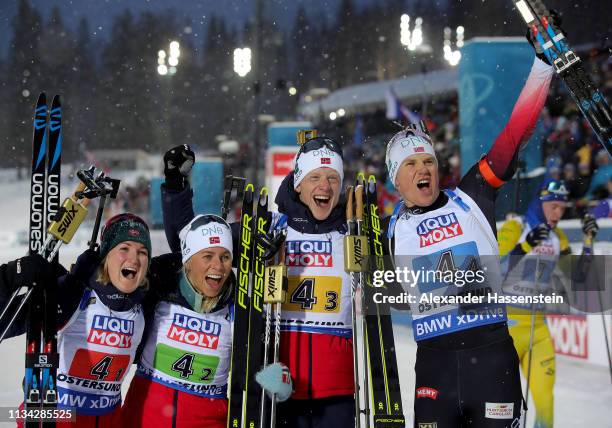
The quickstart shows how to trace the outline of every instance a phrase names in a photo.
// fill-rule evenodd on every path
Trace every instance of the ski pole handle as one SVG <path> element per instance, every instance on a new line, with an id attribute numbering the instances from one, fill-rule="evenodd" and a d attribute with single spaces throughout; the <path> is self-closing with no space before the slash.
<path id="1" fill-rule="evenodd" d="M 353 205 L 354 201 L 354 197 L 353 186 L 348 186 L 347 189 L 347 196 L 346 213 L 346 217 L 348 222 L 352 222 L 354 220 Z"/>
<path id="2" fill-rule="evenodd" d="M 356 186 L 355 190 L 356 212 L 356 217 L 357 221 L 363 221 L 363 199 L 364 185 L 360 184 Z"/>

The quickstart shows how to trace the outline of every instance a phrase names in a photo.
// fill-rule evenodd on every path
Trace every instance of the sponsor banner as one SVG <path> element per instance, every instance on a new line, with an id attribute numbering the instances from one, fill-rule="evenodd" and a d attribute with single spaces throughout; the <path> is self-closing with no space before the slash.
<path id="1" fill-rule="evenodd" d="M 134 321 L 101 315 L 95 315 L 93 318 L 87 341 L 90 343 L 117 348 L 130 348 L 132 344 L 132 338 L 134 330 Z"/>
<path id="2" fill-rule="evenodd" d="M 506 320 L 506 314 L 504 305 L 500 304 L 497 305 L 493 304 L 482 308 L 465 310 L 463 314 L 458 314 L 455 310 L 417 319 L 413 319 L 413 329 L 415 340 L 421 340 L 455 331 L 459 331 L 478 326 L 501 322 Z"/>
<path id="3" fill-rule="evenodd" d="M 64 388 L 58 386 L 58 408 L 62 409 L 73 408 L 77 409 L 78 414 L 93 416 L 101 416 L 111 412 L 117 407 L 121 405 L 121 394 L 111 395 L 101 395 L 75 391 Z"/>
<path id="4" fill-rule="evenodd" d="M 288 241 L 285 243 L 286 253 L 286 262 L 287 266 L 314 267 L 333 267 L 332 250 L 332 243 L 329 241 Z"/>
<path id="5" fill-rule="evenodd" d="M 589 359 L 588 336 L 588 324 L 587 317 L 582 315 L 547 315 L 547 322 L 554 344 L 555 352 L 559 354 L 584 359 Z"/>
<path id="6" fill-rule="evenodd" d="M 167 336 L 171 340 L 182 343 L 203 348 L 213 349 L 217 349 L 219 342 L 221 331 L 221 325 L 217 323 L 196 317 L 190 316 L 185 314 L 175 313 L 172 325 L 170 327 Z"/>
<path id="7" fill-rule="evenodd" d="M 463 234 L 459 221 L 454 213 L 447 214 L 425 219 L 417 225 L 417 232 L 419 236 L 419 243 L 421 248 L 442 242 L 447 239 L 459 236 Z"/>
<path id="8" fill-rule="evenodd" d="M 282 152 L 278 153 L 272 153 L 272 167 L 274 175 L 280 175 L 284 177 L 293 171 L 295 153 L 285 153 Z"/>

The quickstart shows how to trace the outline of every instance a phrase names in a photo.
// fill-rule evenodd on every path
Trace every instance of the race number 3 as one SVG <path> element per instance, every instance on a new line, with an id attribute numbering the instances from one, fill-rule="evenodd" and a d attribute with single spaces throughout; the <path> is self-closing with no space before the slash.
<path id="1" fill-rule="evenodd" d="M 306 311 L 322 313 L 336 313 L 340 311 L 342 280 L 340 277 L 315 276 L 308 277 L 294 276 L 289 276 L 289 282 L 288 293 L 289 299 L 283 306 L 283 310 L 296 311 Z"/>

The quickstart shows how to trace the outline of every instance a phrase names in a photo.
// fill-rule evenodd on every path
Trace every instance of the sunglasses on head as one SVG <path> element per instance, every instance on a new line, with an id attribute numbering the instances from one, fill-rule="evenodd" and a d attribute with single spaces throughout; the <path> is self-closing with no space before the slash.
<path id="1" fill-rule="evenodd" d="M 317 137 L 306 141 L 300 148 L 299 153 L 306 153 L 314 150 L 318 150 L 324 147 L 338 154 L 342 157 L 343 155 L 341 147 L 337 142 L 330 138 L 326 137 Z"/>
<path id="2" fill-rule="evenodd" d="M 564 183 L 560 181 L 551 181 L 547 186 L 547 187 L 544 192 L 557 194 L 558 195 L 568 195 L 569 193 L 567 189 L 566 188 Z"/>
<path id="3" fill-rule="evenodd" d="M 214 222 L 219 223 L 225 226 L 231 230 L 229 225 L 222 217 L 212 214 L 205 214 L 207 215 L 202 215 L 193 220 L 190 226 L 190 231 L 193 231 L 200 227 L 208 224 Z"/>

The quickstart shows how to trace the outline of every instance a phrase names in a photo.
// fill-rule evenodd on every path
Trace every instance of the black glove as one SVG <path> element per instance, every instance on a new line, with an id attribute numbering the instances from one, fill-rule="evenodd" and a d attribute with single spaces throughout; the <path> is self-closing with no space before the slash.
<path id="1" fill-rule="evenodd" d="M 264 248 L 264 252 L 261 258 L 267 261 L 273 258 L 277 254 L 285 240 L 286 236 L 286 232 L 284 231 L 281 233 L 276 234 L 270 233 L 257 235 L 257 244 L 262 246 Z"/>
<path id="2" fill-rule="evenodd" d="M 38 254 L 32 254 L 10 262 L 6 266 L 6 286 L 12 290 L 25 286 L 29 287 L 31 286 L 44 284 L 45 281 L 57 281 L 56 271 L 51 263 Z"/>
<path id="3" fill-rule="evenodd" d="M 187 178 L 189 176 L 195 160 L 195 155 L 188 144 L 184 144 L 172 148 L 164 154 L 164 172 L 166 185 L 166 189 L 180 191 L 186 188 Z"/>
<path id="4" fill-rule="evenodd" d="M 527 235 L 525 240 L 530 247 L 533 248 L 537 247 L 540 243 L 548 238 L 550 231 L 549 225 L 542 223 L 532 229 Z"/>
<path id="5" fill-rule="evenodd" d="M 71 275 L 76 279 L 85 282 L 91 277 L 98 267 L 101 261 L 100 259 L 99 250 L 94 250 L 88 249 L 80 255 L 79 255 L 75 263 L 71 269 Z"/>
<path id="6" fill-rule="evenodd" d="M 538 58 L 549 65 L 552 65 L 544 53 L 544 51 L 539 43 L 535 38 L 530 28 L 527 31 L 526 37 L 528 41 L 534 49 Z M 558 12 L 553 9 L 549 9 L 549 20 L 551 24 L 559 30 L 565 35 L 567 35 L 565 31 L 561 28 L 562 19 Z"/>
<path id="7" fill-rule="evenodd" d="M 582 219 L 582 230 L 584 235 L 589 236 L 594 239 L 598 233 L 599 227 L 594 216 L 590 214 L 586 214 Z"/>

